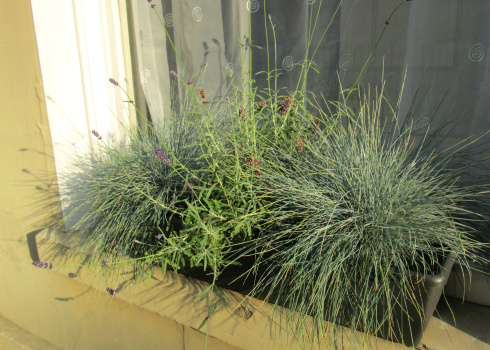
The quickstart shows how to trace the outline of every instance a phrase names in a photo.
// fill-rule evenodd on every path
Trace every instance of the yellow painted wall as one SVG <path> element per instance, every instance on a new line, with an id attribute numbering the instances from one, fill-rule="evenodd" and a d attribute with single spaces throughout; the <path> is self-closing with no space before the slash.
<path id="1" fill-rule="evenodd" d="M 58 347 L 67 349 L 184 349 L 203 349 L 204 335 L 171 320 L 104 294 L 54 271 L 38 269 L 33 266 L 25 235 L 39 228 L 35 223 L 36 200 L 46 198 L 56 181 L 50 135 L 30 2 L 26 0 L 0 0 L 0 315 Z M 53 208 L 42 212 L 47 218 L 60 212 L 55 199 Z M 214 349 L 231 348 L 212 338 L 209 344 Z"/>

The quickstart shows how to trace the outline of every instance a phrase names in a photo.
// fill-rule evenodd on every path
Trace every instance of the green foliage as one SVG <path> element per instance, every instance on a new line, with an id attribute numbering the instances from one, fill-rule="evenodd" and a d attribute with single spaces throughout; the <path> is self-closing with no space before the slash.
<path id="1" fill-rule="evenodd" d="M 167 252 L 165 260 L 171 262 L 172 266 L 179 266 L 186 255 L 195 255 L 188 251 L 192 246 L 182 241 L 184 236 L 182 213 L 186 210 L 187 204 L 195 201 L 195 191 L 186 187 L 186 183 L 201 184 L 207 175 L 201 171 L 203 166 L 196 128 L 182 119 L 168 122 L 147 134 L 140 132 L 129 132 L 127 145 L 121 146 L 101 143 L 93 156 L 76 159 L 73 165 L 73 172 L 65 180 L 64 184 L 71 208 L 70 217 L 82 216 L 71 231 L 85 237 L 84 249 L 94 249 L 94 259 L 113 257 L 135 257 L 152 254 L 161 249 Z M 164 247 L 159 247 L 157 236 L 160 234 L 166 236 Z M 156 153 L 158 149 L 166 159 L 161 160 Z"/>
<path id="2" fill-rule="evenodd" d="M 465 202 L 476 200 L 475 194 L 484 194 L 488 187 L 475 191 L 459 180 L 465 167 L 453 162 L 457 155 L 451 150 L 436 152 L 425 147 L 425 138 L 418 141 L 411 130 L 399 125 L 397 111 L 382 115 L 382 95 L 373 101 L 365 100 L 360 102 L 358 113 L 354 114 L 344 104 L 338 103 L 333 107 L 342 117 L 345 123 L 338 123 L 327 132 L 318 133 L 318 138 L 305 143 L 305 152 L 295 152 L 279 147 L 270 150 L 262 182 L 257 190 L 269 198 L 267 234 L 253 241 L 254 250 L 261 246 L 263 258 L 255 268 L 263 271 L 251 295 L 260 296 L 278 305 L 285 306 L 290 328 L 299 336 L 317 336 L 319 340 L 328 333 L 324 320 L 374 334 L 385 324 L 384 336 L 388 336 L 402 327 L 393 320 L 393 310 L 397 307 L 407 310 L 413 306 L 422 318 L 422 302 L 413 284 L 427 274 L 436 274 L 440 272 L 445 259 L 453 252 L 461 264 L 467 265 L 467 259 L 485 262 L 480 253 L 484 245 L 471 238 L 467 221 L 459 220 L 466 211 Z M 312 330 L 307 323 L 307 316 L 313 316 L 315 322 Z M 386 306 L 381 312 L 378 305 Z"/>
<path id="3" fill-rule="evenodd" d="M 460 181 L 468 165 L 457 161 L 466 143 L 445 151 L 437 149 L 439 138 L 410 129 L 410 123 L 399 123 L 400 116 L 396 108 L 385 102 L 382 93 L 372 99 L 368 96 L 355 102 L 353 92 L 358 86 L 344 91 L 341 101 L 318 103 L 317 97 L 305 90 L 308 71 L 317 69 L 311 59 L 316 49 L 306 55 L 296 89 L 292 91 L 277 88 L 278 69 L 266 71 L 267 89 L 258 92 L 253 79 L 263 74 L 251 75 L 237 82 L 232 76 L 228 99 L 208 104 L 203 90 L 187 80 L 203 81 L 205 74 L 177 76 L 178 86 L 174 86 L 173 114 L 157 127 L 148 122 L 148 131 L 129 131 L 125 146 L 101 144 L 92 156 L 74 160 L 74 171 L 64 182 L 72 210 L 70 216 L 79 220 L 70 233 L 85 237 L 83 249 L 91 250 L 94 261 L 105 259 L 113 264 L 128 261 L 133 264 L 135 279 L 149 272 L 147 266 L 160 265 L 164 271 L 169 267 L 177 271 L 189 267 L 200 267 L 204 274 L 212 273 L 213 283 L 203 294 L 212 291 L 224 268 L 237 263 L 244 255 L 255 254 L 257 263 L 248 270 L 255 281 L 252 295 L 286 307 L 287 329 L 294 331 L 298 338 L 314 338 L 319 341 L 328 333 L 325 320 L 334 322 L 334 342 L 341 338 L 340 323 L 374 335 L 391 316 L 395 306 L 406 310 L 412 303 L 420 312 L 421 304 L 412 284 L 427 273 L 435 273 L 441 269 L 442 259 L 454 254 L 459 262 L 467 265 L 467 259 L 487 263 L 481 256 L 482 245 L 472 238 L 467 218 L 480 215 L 467 207 L 488 191 L 488 179 L 478 189 Z M 389 323 L 387 335 L 399 326 Z M 376 310 L 379 304 L 387 306 L 381 314 Z M 314 317 L 313 325 L 308 325 L 308 316 Z M 209 324 L 205 317 L 199 328 Z M 210 306 L 210 316 L 217 306 Z"/>

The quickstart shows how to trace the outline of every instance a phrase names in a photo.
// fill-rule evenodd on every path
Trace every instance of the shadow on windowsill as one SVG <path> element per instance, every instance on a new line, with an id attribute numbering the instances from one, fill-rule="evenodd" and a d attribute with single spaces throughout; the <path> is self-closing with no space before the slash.
<path id="1" fill-rule="evenodd" d="M 465 333 L 485 343 L 490 344 L 490 307 L 477 304 L 448 297 L 445 300 L 442 296 L 441 299 L 437 306 L 437 310 L 434 314 L 435 317 Z"/>

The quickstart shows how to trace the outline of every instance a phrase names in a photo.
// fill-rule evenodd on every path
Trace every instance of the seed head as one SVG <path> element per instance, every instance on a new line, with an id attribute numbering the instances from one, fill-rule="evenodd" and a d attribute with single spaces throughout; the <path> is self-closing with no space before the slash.
<path id="1" fill-rule="evenodd" d="M 298 137 L 296 144 L 297 144 L 297 148 L 299 152 L 302 152 L 304 149 L 304 145 L 303 141 L 299 138 Z"/>
<path id="2" fill-rule="evenodd" d="M 286 97 L 283 103 L 278 103 L 278 111 L 281 116 L 285 116 L 286 115 L 288 110 L 291 106 L 292 102 L 291 98 L 289 97 L 290 96 Z"/>
<path id="3" fill-rule="evenodd" d="M 247 161 L 248 165 L 253 166 L 259 166 L 261 161 L 256 158 L 251 156 L 249 156 L 246 158 L 246 163 Z"/>
<path id="4" fill-rule="evenodd" d="M 313 123 L 311 129 L 310 129 L 312 134 L 316 133 L 319 129 L 320 131 L 320 120 L 316 118 L 315 118 Z"/>
<path id="5" fill-rule="evenodd" d="M 201 99 L 203 99 L 207 96 L 206 95 L 205 91 L 201 88 L 199 86 L 198 90 L 200 94 Z"/>
<path id="6" fill-rule="evenodd" d="M 239 118 L 240 116 L 242 120 L 245 121 L 246 119 L 245 110 L 242 108 L 240 108 L 239 111 Z"/>

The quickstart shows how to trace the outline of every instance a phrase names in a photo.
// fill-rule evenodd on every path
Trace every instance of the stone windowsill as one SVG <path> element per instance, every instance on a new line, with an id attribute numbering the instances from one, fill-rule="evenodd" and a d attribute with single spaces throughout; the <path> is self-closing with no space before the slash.
<path id="1" fill-rule="evenodd" d="M 76 250 L 77 242 L 74 237 L 68 238 L 53 230 L 42 230 L 35 237 L 37 252 L 41 261 L 53 263 L 53 272 L 59 273 L 91 286 L 103 293 L 107 293 L 106 288 L 120 290 L 114 297 L 170 319 L 189 328 L 197 329 L 208 313 L 208 305 L 213 306 L 219 304 L 209 321 L 200 331 L 240 349 L 280 349 L 295 348 L 295 344 L 291 336 L 285 337 L 288 332 L 280 331 L 279 324 L 285 317 L 275 318 L 273 322 L 269 317 L 273 307 L 272 305 L 254 298 L 247 298 L 236 292 L 222 289 L 227 299 L 217 296 L 214 292 L 202 297 L 197 296 L 209 286 L 208 283 L 168 271 L 164 277 L 159 267 L 155 267 L 151 281 L 147 279 L 135 283 L 131 281 L 132 273 L 101 277 L 89 272 L 89 269 L 84 267 L 62 267 L 66 266 L 74 266 L 80 255 Z M 368 336 L 370 342 L 381 349 L 407 349 L 404 346 L 374 337 Z M 345 329 L 343 349 L 354 348 L 346 346 L 353 334 L 349 329 Z M 319 349 L 326 349 L 330 348 L 328 339 Z M 305 348 L 311 347 L 306 343 Z M 356 332 L 360 336 L 367 336 Z"/>

